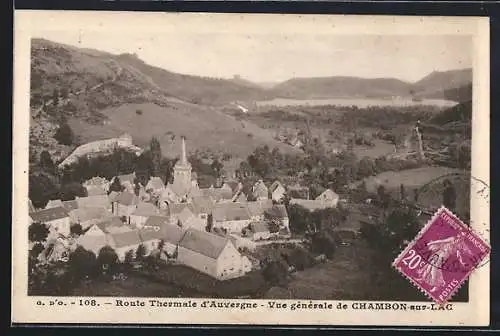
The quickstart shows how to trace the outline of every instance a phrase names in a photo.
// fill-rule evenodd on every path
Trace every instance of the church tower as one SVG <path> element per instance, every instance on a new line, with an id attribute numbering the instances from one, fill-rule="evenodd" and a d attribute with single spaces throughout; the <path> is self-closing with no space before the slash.
<path id="1" fill-rule="evenodd" d="M 173 187 L 175 191 L 183 196 L 188 194 L 191 188 L 191 174 L 192 168 L 190 163 L 188 162 L 187 157 L 185 139 L 184 135 L 180 138 L 182 139 L 181 156 L 179 161 L 175 165 L 173 169 L 174 173 Z"/>

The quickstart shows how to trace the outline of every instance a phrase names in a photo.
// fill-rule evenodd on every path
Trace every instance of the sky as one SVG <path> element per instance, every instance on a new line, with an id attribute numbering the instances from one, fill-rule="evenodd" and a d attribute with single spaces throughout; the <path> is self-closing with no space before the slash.
<path id="1" fill-rule="evenodd" d="M 472 67 L 473 38 L 469 35 L 346 35 L 307 33 L 256 33 L 252 34 L 228 31 L 220 33 L 186 32 L 133 33 L 119 34 L 117 32 L 61 30 L 49 30 L 32 35 L 57 42 L 114 53 L 135 53 L 146 63 L 179 73 L 210 77 L 229 78 L 238 75 L 252 81 L 262 83 L 273 83 L 301 77 L 353 76 L 369 78 L 391 77 L 411 82 L 417 81 L 434 71 L 442 71 Z"/>

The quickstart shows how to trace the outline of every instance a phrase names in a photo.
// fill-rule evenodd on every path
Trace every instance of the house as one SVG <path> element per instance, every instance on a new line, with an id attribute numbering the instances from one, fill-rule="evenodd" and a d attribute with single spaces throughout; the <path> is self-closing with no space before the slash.
<path id="1" fill-rule="evenodd" d="M 337 205 L 339 201 L 339 195 L 330 189 L 327 189 L 321 193 L 316 199 L 317 200 L 329 205 L 331 207 L 337 207 Z"/>
<path id="2" fill-rule="evenodd" d="M 105 194 L 103 195 L 99 195 L 83 197 L 76 197 L 75 201 L 76 201 L 78 209 L 79 208 L 102 208 L 111 211 L 111 204 L 107 195 Z"/>
<path id="3" fill-rule="evenodd" d="M 246 204 L 236 203 L 219 203 L 215 205 L 213 212 L 213 228 L 222 228 L 230 232 L 236 232 L 240 233 L 244 227 L 246 227 L 252 220 Z"/>
<path id="4" fill-rule="evenodd" d="M 55 207 L 53 208 L 45 209 L 29 213 L 30 220 L 29 225 L 34 222 L 38 222 L 45 223 L 49 228 L 52 232 L 60 234 L 67 236 L 70 234 L 70 219 L 68 211 L 63 207 Z"/>
<path id="5" fill-rule="evenodd" d="M 164 241 L 163 233 L 159 230 L 157 230 L 149 228 L 144 228 L 139 230 L 138 231 L 138 232 L 140 239 L 142 245 L 144 246 L 146 254 L 150 254 L 156 250 L 160 247 L 159 245 L 161 241 Z"/>
<path id="6" fill-rule="evenodd" d="M 48 209 L 58 207 L 62 207 L 63 205 L 63 204 L 62 200 L 58 199 L 54 200 L 49 200 L 46 206 L 45 205 L 45 209 Z"/>
<path id="7" fill-rule="evenodd" d="M 228 238 L 219 236 L 215 234 L 191 229 L 188 229 L 178 244 L 178 254 L 177 259 L 180 263 L 197 270 L 219 280 L 225 280 L 241 276 L 251 270 L 251 264 L 248 258 L 242 256 Z"/>
<path id="8" fill-rule="evenodd" d="M 75 200 L 70 200 L 68 201 L 63 201 L 63 205 L 62 205 L 68 212 L 68 213 L 78 208 L 78 202 Z"/>
<path id="9" fill-rule="evenodd" d="M 69 213 L 70 217 L 70 225 L 80 224 L 84 230 L 85 230 L 91 226 L 100 222 L 108 217 L 111 217 L 111 213 L 107 211 L 103 208 L 93 207 L 95 208 L 78 208 L 73 210 Z"/>
<path id="10" fill-rule="evenodd" d="M 280 204 L 276 204 L 271 207 L 271 208 L 264 210 L 264 217 L 267 222 L 273 222 L 277 224 L 280 230 L 284 228 L 287 232 L 289 229 L 289 219 L 286 207 L 284 205 Z"/>
<path id="11" fill-rule="evenodd" d="M 271 237 L 271 233 L 269 229 L 269 227 L 267 223 L 263 221 L 259 221 L 251 223 L 249 228 L 250 230 L 251 237 L 254 241 L 261 240 L 265 240 L 270 238 Z"/>
<path id="12" fill-rule="evenodd" d="M 139 229 L 143 226 L 146 221 L 150 216 L 158 215 L 165 212 L 161 212 L 156 206 L 151 203 L 144 202 L 140 202 L 134 210 L 130 215 L 130 219 L 129 223 Z"/>
<path id="13" fill-rule="evenodd" d="M 196 216 L 194 213 L 193 205 L 189 203 L 174 203 L 169 205 L 170 223 L 172 225 L 179 225 L 184 227 L 191 218 Z"/>
<path id="14" fill-rule="evenodd" d="M 170 204 L 175 203 L 180 203 L 180 199 L 169 184 L 161 191 L 158 202 L 158 206 L 162 209 L 167 209 Z"/>
<path id="15" fill-rule="evenodd" d="M 136 230 L 130 230 L 128 231 L 114 232 L 110 232 L 108 240 L 110 246 L 114 249 L 117 254 L 120 261 L 124 261 L 126 254 L 130 251 L 135 254 L 138 246 L 142 244 L 142 241 L 138 231 Z"/>
<path id="16" fill-rule="evenodd" d="M 212 198 L 205 196 L 194 196 L 191 201 L 193 212 L 199 216 L 202 219 L 206 220 L 209 214 L 210 214 L 214 211 L 213 210 L 215 203 Z"/>
<path id="17" fill-rule="evenodd" d="M 178 246 L 185 233 L 185 230 L 176 225 L 164 225 L 162 231 L 162 235 L 164 243 L 163 251 L 167 253 L 171 257 L 175 256 L 178 250 Z"/>
<path id="18" fill-rule="evenodd" d="M 283 198 L 286 193 L 286 189 L 280 181 L 274 181 L 269 188 L 270 197 L 273 201 L 278 202 L 280 202 Z"/>
<path id="19" fill-rule="evenodd" d="M 309 188 L 301 186 L 298 184 L 294 184 L 287 187 L 287 195 L 291 198 L 300 199 L 304 199 L 308 200 L 310 197 L 309 192 Z"/>
<path id="20" fill-rule="evenodd" d="M 273 203 L 272 200 L 267 200 L 259 201 L 247 202 L 246 205 L 250 215 L 251 219 L 255 221 L 259 221 L 264 220 L 264 212 L 269 209 L 273 207 Z"/>
<path id="21" fill-rule="evenodd" d="M 117 195 L 112 203 L 112 211 L 115 216 L 124 216 L 128 219 L 129 217 L 135 210 L 139 201 L 138 197 L 135 194 L 125 191 Z"/>
<path id="22" fill-rule="evenodd" d="M 107 195 L 107 191 L 103 188 L 98 186 L 90 186 L 86 188 L 87 192 L 87 196 L 94 196 L 103 195 Z"/>
<path id="23" fill-rule="evenodd" d="M 168 216 L 158 215 L 154 215 L 147 218 L 142 227 L 142 228 L 147 229 L 161 230 L 164 225 L 166 225 L 170 224 L 170 219 Z"/>
<path id="24" fill-rule="evenodd" d="M 209 188 L 204 188 L 200 189 L 201 195 L 206 196 L 204 197 L 209 197 L 218 203 L 221 202 L 231 202 L 231 201 L 233 197 L 233 193 L 231 189 L 226 187 L 227 188 L 217 188 L 211 187 Z"/>
<path id="25" fill-rule="evenodd" d="M 312 212 L 312 211 L 325 209 L 330 207 L 332 207 L 322 201 L 315 200 L 297 199 L 293 198 L 295 199 L 291 199 L 289 204 L 292 205 L 298 205 L 303 207 Z"/>
<path id="26" fill-rule="evenodd" d="M 160 195 L 165 188 L 165 185 L 163 181 L 160 177 L 151 177 L 145 187 L 146 192 L 148 192 L 154 195 Z"/>
<path id="27" fill-rule="evenodd" d="M 268 199 L 269 190 L 268 189 L 264 182 L 260 179 L 253 185 L 252 190 L 252 194 L 255 200 L 264 200 Z"/>

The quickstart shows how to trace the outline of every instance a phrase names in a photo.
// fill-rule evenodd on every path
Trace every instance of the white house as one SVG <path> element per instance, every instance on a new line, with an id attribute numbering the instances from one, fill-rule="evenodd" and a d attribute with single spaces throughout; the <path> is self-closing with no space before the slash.
<path id="1" fill-rule="evenodd" d="M 138 198 L 135 194 L 125 191 L 118 194 L 114 199 L 112 203 L 112 211 L 115 216 L 125 216 L 128 220 L 130 215 L 134 212 L 139 202 Z"/>
<path id="2" fill-rule="evenodd" d="M 240 233 L 244 227 L 246 227 L 252 220 L 246 204 L 236 203 L 219 203 L 215 205 L 213 212 L 213 228 L 222 228 L 232 233 Z"/>
<path id="3" fill-rule="evenodd" d="M 241 276 L 251 270 L 251 264 L 248 258 L 242 256 L 235 247 L 230 239 L 211 233 L 190 229 L 188 229 L 180 241 L 178 247 L 178 262 L 195 269 L 212 277 L 221 280 L 225 280 Z"/>
<path id="4" fill-rule="evenodd" d="M 160 215 L 160 209 L 150 203 L 142 202 L 137 204 L 137 206 L 134 210 L 130 215 L 130 219 L 129 224 L 133 225 L 139 229 L 143 227 L 147 219 L 151 216 Z"/>
<path id="5" fill-rule="evenodd" d="M 284 196 L 286 192 L 286 190 L 282 183 L 279 181 L 274 181 L 269 188 L 270 195 L 272 200 L 276 202 L 280 202 Z"/>
<path id="6" fill-rule="evenodd" d="M 49 228 L 53 232 L 61 234 L 67 237 L 70 233 L 70 219 L 68 211 L 62 207 L 55 207 L 53 208 L 45 209 L 29 213 L 30 221 L 29 225 L 33 222 L 38 222 L 45 223 Z"/>
<path id="7" fill-rule="evenodd" d="M 322 202 L 329 207 L 337 207 L 337 205 L 339 201 L 339 195 L 330 189 L 327 189 L 321 193 L 316 199 L 317 201 L 321 201 Z"/>
<path id="8" fill-rule="evenodd" d="M 259 180 L 253 185 L 252 190 L 253 197 L 257 200 L 265 200 L 269 198 L 269 191 L 263 180 Z"/>

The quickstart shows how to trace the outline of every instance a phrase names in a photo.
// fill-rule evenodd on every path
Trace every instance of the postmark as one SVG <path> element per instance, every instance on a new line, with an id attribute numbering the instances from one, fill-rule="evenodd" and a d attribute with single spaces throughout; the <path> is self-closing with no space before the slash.
<path id="1" fill-rule="evenodd" d="M 417 236 L 393 262 L 393 266 L 397 270 L 438 304 L 442 304 L 448 301 L 468 278 L 471 274 L 489 254 L 491 250 L 490 246 L 447 208 L 441 207 Z"/>

